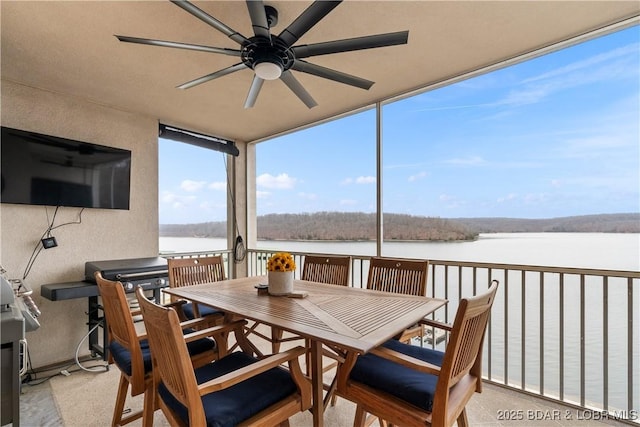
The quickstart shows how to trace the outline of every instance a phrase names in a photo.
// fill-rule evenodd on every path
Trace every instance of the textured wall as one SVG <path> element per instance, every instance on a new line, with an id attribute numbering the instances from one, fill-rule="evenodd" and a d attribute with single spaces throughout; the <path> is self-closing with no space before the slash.
<path id="1" fill-rule="evenodd" d="M 1 125 L 132 150 L 131 197 L 129 210 L 84 209 L 80 224 L 67 225 L 53 231 L 59 247 L 41 251 L 26 280 L 34 290 L 34 298 L 42 312 L 39 330 L 27 333 L 30 357 L 34 368 L 74 358 L 77 345 L 87 332 L 87 299 L 82 299 L 53 302 L 40 297 L 40 288 L 42 284 L 83 280 L 85 261 L 158 256 L 158 127 L 156 119 L 120 111 L 76 98 L 2 81 L 1 92 Z M 54 212 L 54 207 L 0 204 L 0 262 L 10 278 L 21 278 L 31 255 Z M 54 225 L 78 221 L 79 208 L 60 208 Z M 80 355 L 88 354 L 86 341 L 81 348 Z"/>

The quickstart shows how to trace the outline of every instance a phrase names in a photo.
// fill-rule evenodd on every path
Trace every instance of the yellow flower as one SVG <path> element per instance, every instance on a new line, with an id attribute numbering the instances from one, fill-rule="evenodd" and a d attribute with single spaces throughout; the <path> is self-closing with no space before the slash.
<path id="1" fill-rule="evenodd" d="M 280 252 L 274 254 L 268 261 L 267 267 L 268 271 L 278 271 L 282 272 L 291 271 L 295 271 L 296 267 L 295 261 L 293 257 L 290 253 L 284 252 Z"/>

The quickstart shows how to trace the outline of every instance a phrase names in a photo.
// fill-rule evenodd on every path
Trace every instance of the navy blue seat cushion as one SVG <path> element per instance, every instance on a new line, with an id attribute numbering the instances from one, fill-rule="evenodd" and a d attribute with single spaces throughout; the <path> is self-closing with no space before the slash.
<path id="1" fill-rule="evenodd" d="M 351 379 L 387 393 L 427 411 L 432 411 L 433 400 L 438 376 L 422 373 L 370 353 L 359 356 L 350 375 Z M 389 340 L 382 346 L 438 366 L 442 365 L 444 353 L 434 350 L 402 343 L 396 340 Z"/>
<path id="2" fill-rule="evenodd" d="M 129 350 L 117 342 L 113 341 L 108 345 L 115 362 L 121 371 L 125 372 L 127 375 L 131 375 L 131 356 Z M 215 340 L 204 338 L 187 343 L 187 347 L 190 354 L 193 355 L 200 354 L 206 351 L 213 350 L 216 348 Z M 140 341 L 142 355 L 145 373 L 150 372 L 152 369 L 151 352 L 149 346 L 148 341 L 145 339 Z M 184 334 L 195 332 L 193 329 L 187 329 L 183 330 Z"/>
<path id="3" fill-rule="evenodd" d="M 109 348 L 116 364 L 120 370 L 130 376 L 131 374 L 131 355 L 129 350 L 117 342 L 115 341 L 111 341 Z M 140 341 L 145 373 L 150 372 L 152 369 L 151 353 L 147 339 Z"/>
<path id="4" fill-rule="evenodd" d="M 210 307 L 205 305 L 201 304 L 197 306 L 201 317 L 203 317 L 215 314 L 223 314 L 223 312 Z M 194 313 L 193 303 L 186 303 L 182 305 L 182 309 L 187 319 L 191 320 L 195 318 Z"/>
<path id="5" fill-rule="evenodd" d="M 208 427 L 231 427 L 240 423 L 295 392 L 297 388 L 290 375 L 286 370 L 279 368 L 274 368 L 259 375 L 246 380 L 229 388 L 203 396 L 202 400 Z M 200 384 L 256 362 L 256 359 L 241 352 L 234 352 L 217 361 L 195 370 L 196 380 Z M 158 389 L 159 396 L 174 412 L 188 426 L 188 411 L 181 403 L 177 401 L 164 385 L 160 383 Z"/>

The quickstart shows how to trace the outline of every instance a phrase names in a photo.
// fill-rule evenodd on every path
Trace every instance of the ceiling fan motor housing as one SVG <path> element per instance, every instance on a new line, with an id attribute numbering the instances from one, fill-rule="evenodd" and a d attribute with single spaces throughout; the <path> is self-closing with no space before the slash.
<path id="1" fill-rule="evenodd" d="M 290 69 L 294 62 L 295 57 L 293 53 L 279 37 L 273 35 L 271 41 L 264 37 L 255 36 L 248 39 L 248 42 L 242 45 L 241 54 L 241 58 L 245 65 L 255 70 L 256 65 L 267 62 L 278 66 L 283 71 Z"/>

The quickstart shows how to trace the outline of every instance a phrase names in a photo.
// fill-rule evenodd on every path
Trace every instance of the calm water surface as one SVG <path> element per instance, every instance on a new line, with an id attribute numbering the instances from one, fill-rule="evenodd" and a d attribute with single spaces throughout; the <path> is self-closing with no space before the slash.
<path id="1" fill-rule="evenodd" d="M 491 345 L 492 351 L 491 366 L 493 378 L 505 378 L 505 350 L 508 354 L 508 382 L 517 387 L 526 376 L 527 389 L 538 390 L 540 382 L 541 348 L 544 359 L 544 392 L 557 396 L 561 369 L 559 357 L 560 294 L 564 294 L 564 395 L 578 403 L 580 388 L 580 300 L 584 301 L 587 311 L 585 326 L 586 401 L 597 408 L 603 397 L 603 389 L 607 388 L 610 408 L 626 409 L 628 376 L 627 371 L 627 339 L 629 320 L 627 316 L 627 287 L 625 279 L 609 278 L 607 301 L 607 332 L 603 327 L 603 290 L 602 279 L 590 276 L 585 277 L 585 294 L 581 295 L 579 276 L 566 275 L 563 291 L 559 288 L 558 275 L 545 275 L 544 288 L 544 323 L 540 322 L 540 290 L 538 273 L 528 273 L 524 299 L 519 273 L 509 277 L 508 302 L 504 297 L 504 288 L 498 296 L 492 314 Z M 498 233 L 494 234 L 481 234 L 478 240 L 470 242 L 388 242 L 383 245 L 383 256 L 415 258 L 446 261 L 458 261 L 632 271 L 640 271 L 640 234 L 590 233 Z M 376 245 L 370 242 L 258 241 L 256 249 L 367 256 L 375 255 Z M 226 239 L 184 238 L 160 238 L 160 249 L 164 252 L 208 251 L 227 249 Z M 636 374 L 640 365 L 640 310 L 635 309 L 633 317 L 634 354 L 633 363 Z M 603 384 L 603 341 L 606 334 L 609 341 L 607 356 L 609 364 L 608 385 Z M 634 285 L 633 307 L 640 306 L 640 290 Z M 639 401 L 640 385 L 637 379 L 634 388 L 634 400 Z M 522 341 L 526 341 L 526 356 L 522 364 Z M 508 310 L 508 331 L 505 335 L 505 316 Z M 449 302 L 451 313 L 455 312 L 455 302 Z M 456 295 L 449 294 L 450 301 L 457 301 Z M 522 300 L 526 301 L 523 317 Z"/>
<path id="2" fill-rule="evenodd" d="M 385 242 L 383 249 L 383 256 L 390 256 L 455 261 L 486 262 L 515 264 L 606 269 L 639 271 L 640 267 L 640 234 L 594 233 L 497 233 L 493 234 L 481 234 L 478 240 L 470 242 Z M 258 241 L 257 249 L 272 249 L 299 252 L 347 254 L 367 256 L 375 255 L 376 247 L 375 242 L 324 242 L 302 241 Z M 227 249 L 226 239 L 160 237 L 160 252 L 181 252 Z"/>

